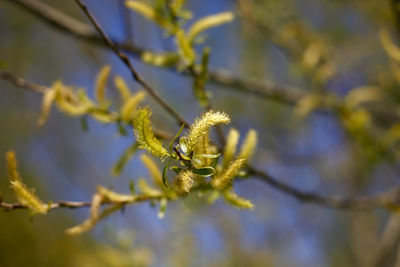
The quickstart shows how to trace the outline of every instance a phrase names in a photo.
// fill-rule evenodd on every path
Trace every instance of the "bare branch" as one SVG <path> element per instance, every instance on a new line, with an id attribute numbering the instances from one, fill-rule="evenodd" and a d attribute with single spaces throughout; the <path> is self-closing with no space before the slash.
<path id="1" fill-rule="evenodd" d="M 18 87 L 37 93 L 42 94 L 44 94 L 49 88 L 30 82 L 23 79 L 19 77 L 17 77 L 6 71 L 2 70 L 0 70 L 0 78 L 9 82 L 13 84 Z"/>

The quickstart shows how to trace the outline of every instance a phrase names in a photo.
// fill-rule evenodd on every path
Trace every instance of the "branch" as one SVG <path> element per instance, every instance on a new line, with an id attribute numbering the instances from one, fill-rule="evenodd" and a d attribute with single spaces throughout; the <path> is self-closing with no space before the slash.
<path id="1" fill-rule="evenodd" d="M 209 81 L 225 88 L 234 89 L 241 92 L 252 94 L 277 101 L 284 104 L 293 105 L 306 94 L 303 90 L 293 87 L 282 85 L 269 81 L 261 81 L 254 79 L 240 78 L 236 77 L 225 70 L 215 70 L 209 72 Z M 103 39 L 97 36 L 95 31 L 91 30 L 90 26 L 75 19 L 43 3 L 36 0 L 7 0 L 22 7 L 41 20 L 53 27 L 64 32 L 72 35 L 80 39 L 90 42 L 96 45 L 112 49 L 110 46 L 104 43 Z M 139 59 L 145 50 L 138 46 L 127 43 L 123 43 L 110 39 L 116 48 L 125 51 Z M 186 75 L 191 74 L 187 72 L 182 72 Z"/>
<path id="2" fill-rule="evenodd" d="M 378 207 L 383 207 L 385 208 L 400 205 L 400 187 L 395 187 L 374 196 L 360 197 L 350 197 L 348 198 L 340 196 L 325 196 L 315 193 L 305 192 L 283 182 L 282 182 L 266 173 L 251 166 L 247 166 L 248 173 L 255 176 L 275 189 L 281 192 L 291 196 L 302 202 L 317 204 L 332 208 L 358 210 L 371 210 Z"/>
<path id="3" fill-rule="evenodd" d="M 84 201 L 86 202 L 72 201 L 60 201 L 56 202 L 52 202 L 49 206 L 49 210 L 51 210 L 61 208 L 77 209 L 78 208 L 90 207 L 92 204 L 92 202 Z M 101 203 L 102 205 L 117 204 L 133 204 L 138 202 L 142 202 L 149 201 L 162 198 L 160 196 L 138 195 L 136 196 L 135 197 L 134 202 L 117 202 L 105 201 Z M 0 207 L 4 209 L 6 211 L 10 211 L 18 209 L 29 209 L 29 207 L 22 205 L 24 204 L 16 203 L 10 203 L 2 202 L 0 199 Z"/>
<path id="4" fill-rule="evenodd" d="M 162 98 L 160 96 L 145 80 L 141 77 L 133 66 L 127 55 L 118 48 L 108 36 L 102 28 L 98 22 L 88 9 L 86 5 L 80 0 L 74 0 L 80 7 L 89 19 L 99 34 L 100 34 L 104 41 L 114 52 L 120 59 L 129 69 L 134 80 L 142 86 L 165 110 L 175 118 L 180 125 L 184 124 L 187 128 L 189 125 L 183 117 L 179 114 Z"/>

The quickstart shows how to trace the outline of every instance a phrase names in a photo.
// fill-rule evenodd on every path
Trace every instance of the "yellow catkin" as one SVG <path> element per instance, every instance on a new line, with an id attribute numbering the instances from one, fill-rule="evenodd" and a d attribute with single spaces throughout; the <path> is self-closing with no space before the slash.
<path id="1" fill-rule="evenodd" d="M 254 206 L 251 201 L 244 198 L 240 197 L 234 192 L 232 190 L 228 190 L 224 192 L 224 195 L 225 201 L 232 205 L 232 206 L 236 207 L 240 209 L 254 209 Z"/>
<path id="2" fill-rule="evenodd" d="M 235 177 L 240 169 L 243 167 L 246 161 L 245 159 L 237 159 L 233 161 L 232 161 L 225 171 L 213 178 L 212 182 L 211 180 L 211 185 L 215 188 L 219 190 L 226 188 Z"/>
<path id="3" fill-rule="evenodd" d="M 97 76 L 95 86 L 95 97 L 97 101 L 99 104 L 103 104 L 105 103 L 106 95 L 106 88 L 109 75 L 111 70 L 111 66 L 107 65 L 105 65 L 100 71 L 98 75 Z"/>
<path id="4" fill-rule="evenodd" d="M 190 29 L 188 34 L 187 37 L 189 41 L 193 41 L 193 40 L 197 35 L 206 30 L 213 27 L 219 26 L 219 25 L 231 22 L 234 18 L 234 16 L 232 12 L 223 12 L 221 13 L 205 17 L 200 19 L 196 21 Z"/>
<path id="5" fill-rule="evenodd" d="M 32 189 L 30 189 L 19 180 L 12 180 L 11 183 L 11 187 L 13 190 L 19 202 L 23 205 L 29 207 L 32 211 L 34 213 L 42 214 L 46 214 L 48 209 L 48 205 L 44 204 L 36 195 Z"/>
<path id="6" fill-rule="evenodd" d="M 129 8 L 134 10 L 140 14 L 147 19 L 159 25 L 164 28 L 168 27 L 169 26 L 169 22 L 160 15 L 154 8 L 147 4 L 142 2 L 130 0 L 125 3 L 125 5 Z"/>
<path id="7" fill-rule="evenodd" d="M 141 91 L 132 96 L 127 100 L 125 102 L 121 109 L 121 119 L 126 122 L 130 122 L 133 117 L 136 110 L 140 103 L 141 102 L 143 101 L 146 95 L 147 94 L 143 91 Z"/>
<path id="8" fill-rule="evenodd" d="M 390 34 L 386 29 L 382 29 L 379 33 L 382 45 L 388 55 L 393 59 L 397 61 L 400 61 L 400 48 L 396 45 L 393 42 L 390 36 Z"/>
<path id="9" fill-rule="evenodd" d="M 86 94 L 83 90 L 79 91 L 77 97 L 70 87 L 63 85 L 61 81 L 57 81 L 52 85 L 52 89 L 56 92 L 56 98 L 55 100 L 58 108 L 63 112 L 68 114 L 72 116 L 80 116 L 88 113 L 93 106 L 93 104 Z"/>
<path id="10" fill-rule="evenodd" d="M 141 192 L 146 195 L 149 196 L 158 197 L 156 196 L 161 196 L 162 192 L 150 186 L 145 179 L 142 178 L 138 180 L 137 185 Z"/>
<path id="11" fill-rule="evenodd" d="M 294 114 L 299 117 L 303 118 L 307 116 L 315 109 L 321 105 L 321 96 L 314 94 L 310 94 L 301 98 L 297 103 L 294 109 Z"/>
<path id="12" fill-rule="evenodd" d="M 66 233 L 72 235 L 76 235 L 84 233 L 89 231 L 96 226 L 96 225 L 100 220 L 105 218 L 114 212 L 119 210 L 123 207 L 124 203 L 117 203 L 109 206 L 99 213 L 99 211 L 95 217 L 91 216 L 81 224 L 77 225 L 66 230 Z M 100 202 L 97 201 L 98 197 L 98 194 L 95 195 L 97 202 L 95 203 L 92 202 L 92 207 L 93 207 L 93 203 L 97 207 L 95 207 L 98 212 L 100 207 L 96 205 Z M 92 211 L 94 209 L 93 208 L 90 210 Z M 92 200 L 95 201 L 95 199 Z"/>
<path id="13" fill-rule="evenodd" d="M 169 156 L 168 151 L 163 147 L 161 143 L 154 135 L 151 124 L 150 118 L 151 112 L 149 108 L 145 107 L 146 108 L 139 109 L 136 113 L 133 122 L 134 131 L 137 141 L 139 148 L 144 149 L 152 154 L 157 157 L 162 157 Z"/>
<path id="14" fill-rule="evenodd" d="M 185 170 L 180 172 L 179 173 L 176 177 L 173 183 L 173 187 L 176 193 L 180 195 L 184 195 L 189 193 L 193 185 L 194 181 L 193 182 L 194 174 L 192 171 L 188 170 Z"/>
<path id="15" fill-rule="evenodd" d="M 247 135 L 246 136 L 241 148 L 238 158 L 247 160 L 246 161 L 246 162 L 249 161 L 254 153 L 257 143 L 258 139 L 258 135 L 256 131 L 254 129 L 250 129 Z"/>
<path id="16" fill-rule="evenodd" d="M 83 233 L 88 231 L 94 227 L 96 225 L 100 218 L 100 210 L 101 204 L 103 200 L 103 196 L 101 194 L 97 193 L 97 194 L 93 195 L 92 200 L 90 212 L 90 217 L 81 224 L 75 226 L 66 230 L 66 233 L 69 234 L 74 235 Z"/>
<path id="17" fill-rule="evenodd" d="M 230 119 L 228 115 L 224 113 L 211 110 L 204 114 L 201 118 L 197 118 L 191 126 L 187 138 L 188 152 L 195 150 L 197 145 L 201 144 L 201 138 L 204 136 L 208 136 L 211 127 L 220 124 L 226 124 L 230 122 Z"/>
<path id="18" fill-rule="evenodd" d="M 16 197 L 21 204 L 31 209 L 33 213 L 43 214 L 47 213 L 48 205 L 45 205 L 36 195 L 33 190 L 28 188 L 22 181 L 17 169 L 17 165 L 18 165 L 15 153 L 14 151 L 9 151 L 6 153 L 7 167 L 8 173 L 10 181 L 11 187 L 13 190 Z"/>
<path id="19" fill-rule="evenodd" d="M 176 33 L 176 41 L 178 48 L 178 52 L 182 57 L 187 65 L 191 65 L 194 61 L 196 56 L 195 53 L 195 52 L 192 47 L 183 30 L 179 29 Z"/>
<path id="20" fill-rule="evenodd" d="M 17 169 L 18 164 L 15 153 L 15 152 L 11 150 L 6 153 L 7 169 L 10 181 L 22 180 L 21 179 Z"/>
<path id="21" fill-rule="evenodd" d="M 117 75 L 114 79 L 114 84 L 118 91 L 119 91 L 120 95 L 124 102 L 130 98 L 131 94 L 131 92 L 125 81 L 122 77 Z"/>
<path id="22" fill-rule="evenodd" d="M 118 193 L 108 189 L 102 186 L 98 186 L 97 189 L 98 193 L 106 200 L 113 202 L 122 202 L 120 203 L 134 202 L 136 198 L 135 196 L 131 195 L 127 195 Z"/>
<path id="23" fill-rule="evenodd" d="M 49 117 L 52 105 L 55 100 L 57 93 L 57 91 L 53 89 L 49 89 L 51 90 L 46 91 L 43 97 L 42 101 L 41 114 L 37 122 L 39 126 L 40 126 L 44 125 L 48 118 Z"/>
<path id="24" fill-rule="evenodd" d="M 164 186 L 162 180 L 162 175 L 156 163 L 148 156 L 144 154 L 142 154 L 140 158 L 141 160 L 148 170 L 155 184 L 159 186 L 160 188 L 164 188 Z"/>
<path id="25" fill-rule="evenodd" d="M 238 142 L 240 136 L 239 132 L 235 129 L 231 128 L 229 132 L 226 140 L 226 144 L 224 150 L 223 164 L 222 165 L 225 169 L 229 163 L 230 162 L 231 162 L 235 155 Z"/>

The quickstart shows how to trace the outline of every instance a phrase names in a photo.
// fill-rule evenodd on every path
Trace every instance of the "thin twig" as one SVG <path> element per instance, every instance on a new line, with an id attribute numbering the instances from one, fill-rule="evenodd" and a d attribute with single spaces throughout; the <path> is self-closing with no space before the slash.
<path id="1" fill-rule="evenodd" d="M 96 19 L 91 13 L 83 2 L 79 0 L 74 0 L 80 7 L 89 19 L 97 31 L 106 43 L 129 69 L 134 80 L 140 84 L 164 109 L 175 118 L 180 125 L 185 125 L 185 127 L 189 127 L 189 123 L 165 101 L 145 80 L 141 77 L 133 66 L 127 55 L 118 48 L 108 36 Z"/>
<path id="2" fill-rule="evenodd" d="M 49 203 L 48 208 L 50 210 L 61 208 L 66 208 L 73 209 L 89 207 L 92 205 L 92 202 L 84 201 L 85 202 L 73 201 L 57 201 L 59 202 L 55 202 Z M 141 195 L 137 195 L 134 197 L 134 201 L 130 202 L 117 202 L 105 201 L 101 203 L 102 205 L 117 204 L 132 204 L 140 202 L 149 201 L 159 199 L 163 197 L 164 196 L 155 196 Z M 2 208 L 6 211 L 10 211 L 20 209 L 29 209 L 29 207 L 24 205 L 20 203 L 8 203 L 0 201 L 0 208 Z"/>

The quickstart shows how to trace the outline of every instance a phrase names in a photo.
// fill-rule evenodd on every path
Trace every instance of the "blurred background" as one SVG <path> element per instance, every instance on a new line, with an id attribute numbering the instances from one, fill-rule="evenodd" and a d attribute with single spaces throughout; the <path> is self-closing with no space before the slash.
<path id="1" fill-rule="evenodd" d="M 388 210 L 360 211 L 339 210 L 300 202 L 271 188 L 261 180 L 252 177 L 235 184 L 236 191 L 256 204 L 253 211 L 236 210 L 219 200 L 212 205 L 205 204 L 203 198 L 193 197 L 169 204 L 164 220 L 156 218 L 158 210 L 147 203 L 131 206 L 101 222 L 89 233 L 79 236 L 67 236 L 63 230 L 85 220 L 89 209 L 70 210 L 57 209 L 44 216 L 30 218 L 28 210 L 0 211 L 0 266 L 366 266 L 374 261 L 379 266 L 392 266 L 396 259 L 397 232 L 389 234 L 395 241 L 382 252 L 378 246 L 391 215 Z M 224 69 L 236 77 L 250 78 L 298 88 L 304 93 L 327 92 L 343 97 L 354 88 L 371 84 L 383 90 L 386 101 L 379 103 L 391 113 L 400 101 L 398 81 L 379 38 L 379 31 L 383 28 L 389 31 L 395 42 L 399 33 L 394 1 L 362 0 L 235 0 L 201 1 L 187 0 L 187 8 L 193 12 L 194 19 L 224 11 L 234 11 L 235 19 L 232 23 L 207 31 L 205 44 L 211 47 L 210 66 L 212 70 Z M 231 126 L 239 130 L 243 138 L 248 129 L 253 128 L 259 132 L 259 145 L 251 163 L 280 180 L 303 190 L 328 195 L 356 196 L 378 193 L 399 183 L 398 164 L 378 154 L 374 156 L 355 140 L 335 115 L 328 112 L 314 112 L 305 119 L 295 115 L 293 105 L 210 83 L 206 87 L 212 94 L 212 102 L 215 108 L 231 115 Z M 118 192 L 129 193 L 129 181 L 149 176 L 139 159 L 141 151 L 130 161 L 119 177 L 112 177 L 111 169 L 125 149 L 134 142 L 133 132 L 120 137 L 117 127 L 88 120 L 88 130 L 82 130 L 80 118 L 66 116 L 54 108 L 47 123 L 42 127 L 36 126 L 41 104 L 41 96 L 16 87 L 0 79 L 0 155 L 13 148 L 16 152 L 22 177 L 45 200 L 65 200 L 88 201 L 95 192 L 97 185 L 111 186 Z M 56 80 L 86 88 L 92 97 L 95 78 L 102 65 L 111 64 L 113 74 L 123 76 L 133 91 L 141 89 L 131 78 L 126 68 L 111 51 L 49 25 L 14 0 L 0 1 L 0 59 L 3 67 L 16 75 L 48 87 Z M 156 26 L 139 15 L 125 8 L 122 0 L 85 0 L 88 6 L 104 28 L 114 39 L 157 51 L 175 50 L 173 39 L 165 37 Z M 177 72 L 144 64 L 136 57 L 131 58 L 139 73 L 178 111 L 190 122 L 203 111 L 193 96 L 191 79 Z M 145 102 L 153 108 L 153 124 L 157 128 L 176 133 L 178 129 L 173 119 L 148 97 Z M 74 1 L 40 1 L 82 22 L 89 23 Z M 0 167 L 0 189 L 4 201 L 14 202 L 2 156 Z M 395 122 L 378 116 L 373 126 L 384 130 Z M 117 92 L 109 90 L 110 97 L 117 100 Z"/>

